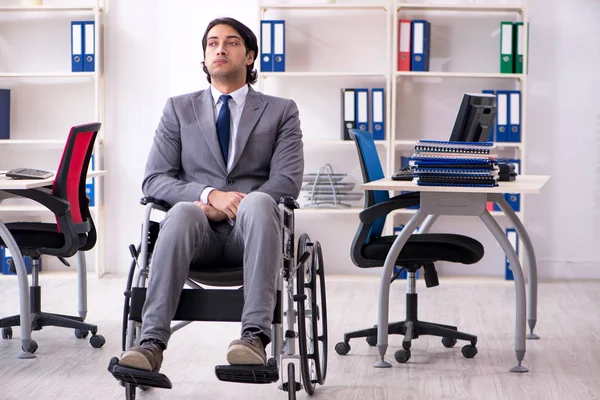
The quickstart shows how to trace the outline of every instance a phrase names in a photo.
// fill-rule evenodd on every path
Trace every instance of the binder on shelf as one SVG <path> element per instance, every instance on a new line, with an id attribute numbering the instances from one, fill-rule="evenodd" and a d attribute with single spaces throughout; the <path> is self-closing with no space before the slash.
<path id="1" fill-rule="evenodd" d="M 84 53 L 83 62 L 83 71 L 88 72 L 95 72 L 95 21 L 84 21 L 83 24 L 83 55 Z"/>
<path id="2" fill-rule="evenodd" d="M 502 21 L 500 25 L 500 73 L 513 73 L 513 22 Z"/>
<path id="3" fill-rule="evenodd" d="M 497 102 L 496 131 L 495 142 L 509 142 L 509 122 L 510 118 L 509 114 L 510 110 L 509 106 L 510 100 L 509 95 L 511 91 L 499 90 L 496 93 Z"/>
<path id="4" fill-rule="evenodd" d="M 261 23 L 260 33 L 261 37 L 261 49 L 260 66 L 261 72 L 273 72 L 273 64 L 272 41 L 272 21 L 262 20 Z"/>
<path id="5" fill-rule="evenodd" d="M 95 206 L 95 178 L 87 178 L 86 181 L 85 191 L 87 196 L 90 198 L 90 202 L 88 206 L 93 207 Z M 95 156 L 96 155 L 92 154 L 89 165 L 89 170 L 94 172 L 95 168 L 94 162 L 95 160 Z"/>
<path id="6" fill-rule="evenodd" d="M 384 92 L 384 88 L 373 88 L 371 92 L 372 96 L 371 100 L 372 112 L 372 131 L 374 140 L 385 140 L 385 109 L 384 105 L 385 103 Z"/>
<path id="7" fill-rule="evenodd" d="M 356 96 L 355 105 L 356 115 L 355 117 L 357 128 L 364 131 L 369 131 L 368 106 L 368 89 L 364 88 L 355 89 Z"/>
<path id="8" fill-rule="evenodd" d="M 431 28 L 429 22 L 425 20 L 412 20 L 411 25 L 412 34 L 411 57 L 411 71 L 429 71 L 430 45 L 430 32 Z"/>
<path id="9" fill-rule="evenodd" d="M 519 255 L 518 234 L 514 228 L 506 228 L 506 235 L 509 241 L 515 250 L 517 256 Z M 514 276 L 508 258 L 505 257 L 505 280 L 514 280 Z"/>
<path id="10" fill-rule="evenodd" d="M 494 123 L 492 126 L 488 140 L 488 141 L 492 142 L 496 141 L 496 129 L 497 121 L 494 121 Z M 488 90 L 486 89 L 481 92 L 485 94 L 490 94 L 495 95 L 495 91 L 493 90 Z"/>
<path id="11" fill-rule="evenodd" d="M 525 49 L 525 39 L 529 44 L 529 24 L 527 23 L 526 25 L 522 22 L 515 22 L 513 26 L 513 44 L 514 72 L 519 74 L 524 72 L 523 66 L 523 62 Z M 527 32 L 525 32 L 525 25 L 527 28 Z"/>
<path id="12" fill-rule="evenodd" d="M 79 21 L 71 21 L 71 48 L 72 58 L 71 60 L 72 72 L 80 72 L 84 71 L 83 54 L 83 43 L 84 37 L 83 22 Z"/>
<path id="13" fill-rule="evenodd" d="M 509 100 L 509 121 L 508 142 L 521 142 L 521 92 L 518 90 L 514 90 L 509 92 L 510 97 Z"/>
<path id="14" fill-rule="evenodd" d="M 10 89 L 0 89 L 0 139 L 10 139 Z"/>
<path id="15" fill-rule="evenodd" d="M 3 246 L 0 250 L 0 254 L 1 268 L 0 272 L 5 275 L 16 275 L 16 269 L 14 265 L 12 265 L 13 259 L 12 255 L 9 249 Z M 29 275 L 32 271 L 32 260 L 29 256 L 24 256 L 23 258 L 27 273 Z M 40 258 L 40 271 L 41 267 L 42 258 Z"/>
<path id="16" fill-rule="evenodd" d="M 399 24 L 398 31 L 398 58 L 397 71 L 410 71 L 411 69 L 411 20 L 405 19 L 400 19 L 398 23 Z"/>
<path id="17" fill-rule="evenodd" d="M 349 130 L 356 128 L 356 98 L 355 89 L 342 89 L 342 136 L 341 134 L 343 140 L 351 140 Z"/>
<path id="18" fill-rule="evenodd" d="M 273 22 L 273 72 L 285 72 L 285 20 L 278 20 Z"/>

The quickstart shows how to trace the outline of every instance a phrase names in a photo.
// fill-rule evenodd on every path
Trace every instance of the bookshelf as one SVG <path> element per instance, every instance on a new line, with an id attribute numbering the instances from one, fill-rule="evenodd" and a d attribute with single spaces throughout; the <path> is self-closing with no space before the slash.
<path id="1" fill-rule="evenodd" d="M 102 128 L 98 135 L 94 152 L 95 170 L 102 170 L 104 155 L 105 125 L 104 38 L 104 0 L 89 0 L 89 5 L 79 5 L 73 0 L 74 5 L 0 6 L 0 19 L 7 23 L 0 33 L 2 60 L 0 64 L 0 88 L 11 88 L 11 139 L 0 140 L 1 169 L 7 169 L 22 166 L 51 170 L 55 170 L 60 160 L 66 137 L 71 126 L 94 121 L 102 123 Z M 70 31 L 70 21 L 93 20 L 95 24 L 95 47 L 94 72 L 71 72 Z M 102 189 L 104 177 L 95 176 L 94 207 L 91 208 L 98 237 L 96 247 L 90 252 L 94 257 L 94 268 L 98 277 L 103 276 L 105 269 L 105 218 Z M 15 203 L 11 200 L 0 205 L 0 212 L 3 218 L 18 219 L 20 214 L 34 215 L 40 218 L 49 218 L 48 210 L 32 202 Z M 39 57 L 22 56 L 39 52 Z M 26 33 L 17 35 L 17 31 Z M 35 119 L 35 124 L 28 121 Z"/>

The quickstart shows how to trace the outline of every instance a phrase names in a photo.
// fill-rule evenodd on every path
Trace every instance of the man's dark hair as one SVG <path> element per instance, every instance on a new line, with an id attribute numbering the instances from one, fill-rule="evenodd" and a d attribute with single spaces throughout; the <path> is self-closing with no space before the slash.
<path id="1" fill-rule="evenodd" d="M 258 57 L 258 45 L 256 36 L 246 25 L 232 18 L 217 18 L 209 23 L 202 39 L 202 43 L 204 55 L 206 54 L 207 38 L 209 31 L 216 25 L 224 24 L 229 26 L 236 30 L 243 40 L 247 55 L 249 51 L 254 51 L 254 60 Z M 254 68 L 254 61 L 247 68 L 246 81 L 247 84 L 254 84 L 257 80 L 257 72 Z M 202 62 L 203 66 L 203 71 L 206 73 L 208 82 L 211 83 L 211 77 L 207 68 L 204 62 Z"/>

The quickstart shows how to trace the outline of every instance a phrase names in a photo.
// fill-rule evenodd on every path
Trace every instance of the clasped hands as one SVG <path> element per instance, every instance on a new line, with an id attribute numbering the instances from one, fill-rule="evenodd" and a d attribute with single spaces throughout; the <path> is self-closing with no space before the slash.
<path id="1" fill-rule="evenodd" d="M 240 202 L 247 195 L 239 192 L 228 192 L 220 191 L 215 189 L 210 192 L 208 198 L 209 204 L 205 204 L 199 201 L 195 201 L 194 204 L 198 205 L 205 213 L 208 219 L 215 222 L 222 221 L 228 219 L 234 221 L 236 218 Z"/>

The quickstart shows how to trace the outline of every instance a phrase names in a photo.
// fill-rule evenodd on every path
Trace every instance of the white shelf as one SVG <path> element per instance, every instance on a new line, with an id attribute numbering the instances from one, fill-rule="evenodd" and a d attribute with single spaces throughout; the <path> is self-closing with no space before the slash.
<path id="1" fill-rule="evenodd" d="M 514 148 L 521 149 L 523 145 L 519 142 L 495 142 L 496 147 L 499 148 Z M 412 148 L 417 142 L 417 140 L 398 140 L 394 141 L 394 147 L 396 148 L 407 147 Z"/>
<path id="2" fill-rule="evenodd" d="M 92 6 L 52 6 L 43 6 L 0 6 L 0 12 L 71 12 L 75 11 L 80 12 L 95 12 L 97 8 Z M 99 11 L 103 10 L 100 7 Z"/>
<path id="3" fill-rule="evenodd" d="M 430 4 L 418 4 L 402 3 L 396 5 L 398 11 L 418 10 L 423 11 L 469 11 L 492 12 L 515 12 L 520 13 L 524 11 L 524 8 L 519 5 L 496 5 L 474 4 Z"/>
<path id="4" fill-rule="evenodd" d="M 84 78 L 88 79 L 90 78 L 94 78 L 96 74 L 95 72 L 75 72 L 77 73 L 69 72 L 63 73 L 0 73 L 0 78 Z"/>
<path id="5" fill-rule="evenodd" d="M 405 71 L 396 71 L 396 78 L 404 76 L 415 77 L 424 77 L 447 78 L 487 78 L 510 79 L 525 79 L 525 74 L 493 73 L 471 73 L 449 72 L 441 72 L 429 71 L 425 72 Z"/>
<path id="6" fill-rule="evenodd" d="M 381 77 L 386 78 L 388 73 L 380 72 L 381 73 L 375 72 L 338 72 L 332 71 L 330 72 L 260 72 L 260 74 L 263 78 L 274 77 Z"/>
<path id="7" fill-rule="evenodd" d="M 353 140 L 326 140 L 310 139 L 306 139 L 302 141 L 306 147 L 348 147 L 353 149 L 355 148 L 355 144 Z M 382 148 L 387 147 L 387 141 L 375 141 L 376 146 Z"/>
<path id="8" fill-rule="evenodd" d="M 64 139 L 32 139 L 22 140 L 16 139 L 0 140 L 0 145 L 22 145 L 53 144 L 66 144 L 66 138 Z"/>
<path id="9" fill-rule="evenodd" d="M 358 213 L 364 209 L 356 207 L 346 207 L 344 208 L 300 208 L 294 211 L 295 214 L 300 215 L 323 215 L 327 214 L 338 215 L 358 215 Z"/>
<path id="10" fill-rule="evenodd" d="M 328 10 L 346 10 L 350 11 L 355 10 L 359 11 L 376 10 L 387 11 L 388 6 L 383 4 L 337 4 L 334 3 L 330 4 L 264 4 L 260 6 L 261 10 Z"/>

